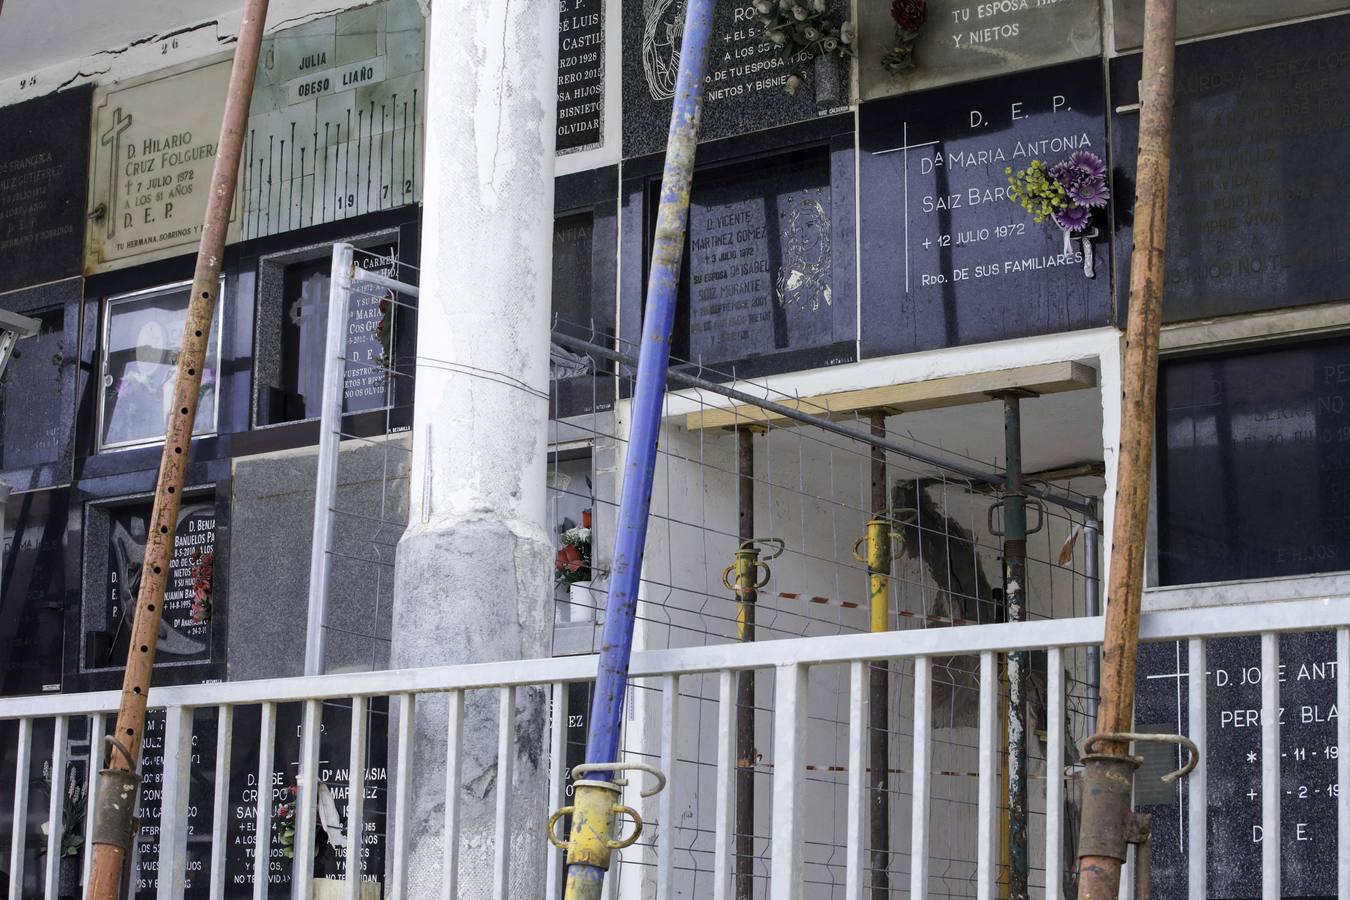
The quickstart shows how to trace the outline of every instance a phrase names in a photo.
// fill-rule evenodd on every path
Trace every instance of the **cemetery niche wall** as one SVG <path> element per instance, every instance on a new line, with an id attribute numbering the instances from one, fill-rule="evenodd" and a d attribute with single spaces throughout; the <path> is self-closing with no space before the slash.
<path id="1" fill-rule="evenodd" d="M 416 203 L 421 199 L 425 108 L 424 19 L 416 0 L 389 0 L 339 13 L 267 36 L 262 46 L 255 81 L 239 190 L 243 200 L 242 238 L 251 239 Z"/>
<path id="2" fill-rule="evenodd" d="M 92 86 L 82 86 L 0 109 L 0 256 L 5 262 L 0 268 L 0 292 L 76 276 L 83 265 L 84 207 L 87 182 Z"/>
<path id="3" fill-rule="evenodd" d="M 616 333 L 615 308 L 617 276 L 617 226 L 618 168 L 614 166 L 562 177 L 556 180 L 551 309 L 554 333 L 559 333 L 611 347 Z M 615 394 L 614 367 L 609 361 L 592 358 L 553 342 L 551 349 L 550 416 L 558 419 L 612 409 Z"/>
<path id="4" fill-rule="evenodd" d="M 730 137 L 846 110 L 850 104 L 850 77 L 847 62 L 827 54 L 813 59 L 806 52 L 785 60 L 780 48 L 768 39 L 753 4 L 747 0 L 717 4 L 712 20 L 713 45 L 709 48 L 700 133 L 700 141 Z M 671 117 L 684 19 L 685 0 L 622 0 L 623 16 L 623 157 L 630 158 L 663 150 Z M 848 17 L 848 4 L 840 0 L 827 0 L 823 19 L 838 28 Z M 784 89 L 787 78 L 796 72 L 804 81 L 794 94 Z"/>
<path id="5" fill-rule="evenodd" d="M 863 101 L 1098 56 L 1101 52 L 1101 22 L 1097 0 L 964 0 L 926 4 L 926 14 L 918 12 L 922 5 L 906 0 L 894 6 L 891 0 L 858 0 L 858 69 Z M 914 37 L 900 38 L 901 22 L 906 30 Z M 897 7 L 903 18 L 894 18 Z"/>
<path id="6" fill-rule="evenodd" d="M 1176 90 L 1167 240 L 1165 321 L 1180 321 L 1342 300 L 1350 293 L 1350 250 L 1339 202 L 1339 175 L 1350 163 L 1350 16 L 1337 17 L 1178 46 L 1176 57 Z M 1128 107 L 1138 101 L 1139 56 L 1112 59 L 1113 102 L 1119 111 L 1112 122 L 1118 212 L 1116 281 L 1120 308 L 1127 298 L 1132 236 L 1128 214 L 1137 155 L 1139 116 Z"/>
<path id="7" fill-rule="evenodd" d="M 1085 165 L 1106 165 L 1105 97 L 1100 61 L 1088 60 L 968 85 L 866 103 L 860 107 L 861 354 L 872 357 L 1103 326 L 1111 322 L 1110 249 L 1107 209 L 1094 209 L 1079 230 L 1065 231 L 1051 217 L 1039 222 L 1010 196 L 1009 173 L 1025 172 L 1037 159 L 1048 167 L 1092 157 Z"/>
<path id="8" fill-rule="evenodd" d="M 1350 481 L 1342 447 L 1350 440 L 1350 414 L 1344 401 L 1350 392 L 1350 338 L 1168 360 L 1162 367 L 1159 420 L 1157 541 L 1158 583 L 1168 586 L 1306 575 L 1350 569 L 1350 532 L 1344 512 Z M 1332 633 L 1308 633 L 1280 637 L 1281 834 L 1266 836 L 1261 830 L 1261 650 L 1259 637 L 1207 641 L 1209 847 L 1209 897 L 1250 898 L 1262 872 L 1261 845 L 1266 838 L 1281 842 L 1283 897 L 1320 897 L 1336 895 L 1336 823 L 1338 750 L 1335 647 Z M 1183 644 L 1145 644 L 1140 653 L 1136 718 L 1139 730 L 1187 733 L 1186 708 L 1187 650 Z M 1153 814 L 1155 894 L 1178 897 L 1186 893 L 1185 817 L 1176 788 L 1141 777 L 1135 803 Z M 1159 773 L 1176 758 L 1169 747 L 1155 765 Z"/>
<path id="9" fill-rule="evenodd" d="M 74 278 L 0 295 L 0 307 L 39 320 L 40 333 L 17 341 L 0 382 L 0 479 L 19 492 L 70 483 L 72 476 L 77 373 L 79 358 L 79 329 L 82 280 Z"/>
<path id="10" fill-rule="evenodd" d="M 710 147 L 701 153 L 689 207 L 689 235 L 682 263 L 671 360 L 712 368 L 704 377 L 753 376 L 852 362 L 856 357 L 856 308 L 854 252 L 854 158 L 851 117 L 839 117 Z M 659 192 L 658 158 L 651 167 L 627 166 L 623 228 L 623 339 L 629 348 L 635 347 L 641 333 L 641 302 L 645 291 Z"/>

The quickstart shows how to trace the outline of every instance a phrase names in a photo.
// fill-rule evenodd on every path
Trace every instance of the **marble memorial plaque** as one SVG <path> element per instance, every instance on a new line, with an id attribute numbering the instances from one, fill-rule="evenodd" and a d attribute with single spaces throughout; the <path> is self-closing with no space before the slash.
<path id="1" fill-rule="evenodd" d="M 1176 53 L 1175 106 L 1166 250 L 1164 320 L 1178 321 L 1343 300 L 1350 292 L 1350 232 L 1338 202 L 1341 173 L 1350 167 L 1350 15 L 1179 46 Z M 1113 137 L 1117 201 L 1117 304 L 1123 310 L 1128 293 L 1132 232 L 1129 225 L 1138 142 L 1138 113 L 1126 110 L 1114 116 Z M 1117 108 L 1136 102 L 1141 58 L 1133 56 L 1112 60 L 1113 102 Z"/>
<path id="2" fill-rule="evenodd" d="M 1218 900 L 1242 900 L 1259 895 L 1263 872 L 1262 847 L 1265 839 L 1280 841 L 1281 897 L 1321 898 L 1337 896 L 1337 797 L 1348 786 L 1339 784 L 1337 732 L 1336 680 L 1337 666 L 1334 633 L 1283 634 L 1279 639 L 1280 771 L 1280 834 L 1265 836 L 1262 826 L 1262 701 L 1261 638 L 1247 637 L 1208 641 L 1205 679 L 1207 699 L 1206 742 L 1207 797 L 1208 897 Z M 1194 733 L 1187 716 L 1188 650 L 1184 643 L 1142 644 L 1138 664 L 1135 720 L 1140 731 Z M 1143 775 L 1136 776 L 1136 808 L 1153 816 L 1153 896 L 1187 896 L 1188 858 L 1184 850 L 1189 835 L 1188 808 L 1180 803 L 1186 782 L 1165 786 Z M 1161 771 L 1180 768 L 1180 753 L 1169 747 L 1154 768 Z"/>
<path id="3" fill-rule="evenodd" d="M 1257 0 L 1188 0 L 1177 7 L 1177 37 L 1182 39 L 1232 31 L 1350 8 L 1346 0 L 1280 0 L 1279 4 Z M 1117 50 L 1137 49 L 1142 45 L 1144 0 L 1113 0 L 1115 41 Z"/>
<path id="4" fill-rule="evenodd" d="M 1093 218 L 1099 237 L 1069 240 L 1052 219 L 1039 223 L 1010 197 L 1007 169 L 1024 170 L 1036 158 L 1052 166 L 1080 149 L 1107 158 L 1101 63 L 1085 61 L 991 81 L 864 104 L 861 109 L 862 356 L 880 356 L 1100 326 L 1110 322 L 1109 246 L 1104 209 Z"/>
<path id="5" fill-rule="evenodd" d="M 78 275 L 82 266 L 92 86 L 82 86 L 0 109 L 0 256 L 5 262 L 0 268 L 0 292 Z"/>
<path id="6" fill-rule="evenodd" d="M 215 581 L 216 506 L 213 497 L 184 501 L 178 516 L 163 606 L 163 623 L 154 658 L 156 667 L 212 662 L 212 617 Z M 149 502 L 106 509 L 106 561 L 101 598 L 85 603 L 82 670 L 87 672 L 124 666 L 127 657 L 134 606 L 139 588 L 151 511 Z M 90 538 L 103 528 L 90 529 Z M 205 602 L 197 595 L 203 587 Z"/>
<path id="7" fill-rule="evenodd" d="M 382 3 L 348 11 L 276 33 L 264 39 L 255 81 L 240 188 L 244 206 L 243 238 L 250 239 L 416 203 L 420 198 L 426 97 L 424 65 L 424 20 L 416 0 L 388 0 Z"/>
<path id="8" fill-rule="evenodd" d="M 712 23 L 713 45 L 709 50 L 700 139 L 711 140 L 761 130 L 847 109 L 849 105 L 849 67 L 837 58 L 783 60 L 779 49 L 766 39 L 750 0 L 717 4 Z M 664 150 L 672 111 L 684 17 L 684 0 L 623 0 L 623 156 L 627 158 Z M 847 3 L 829 0 L 828 13 L 837 25 L 847 19 Z M 806 79 L 794 95 L 784 90 L 786 78 L 799 69 Z"/>
<path id="9" fill-rule="evenodd" d="M 600 147 L 604 136 L 605 77 L 605 0 L 560 0 L 557 129 L 556 149 L 560 155 Z"/>
<path id="10" fill-rule="evenodd" d="M 89 275 L 195 251 L 200 237 L 223 112 L 231 60 L 228 55 L 208 62 L 175 67 L 100 89 L 95 95 L 90 169 L 89 220 L 85 270 Z M 226 240 L 238 239 L 238 192 Z"/>
<path id="11" fill-rule="evenodd" d="M 74 278 L 0 296 L 0 307 L 39 320 L 40 333 L 18 340 L 0 382 L 0 478 L 16 490 L 28 490 L 69 483 L 72 476 L 72 446 L 78 361 L 79 315 L 82 279 Z"/>
<path id="12" fill-rule="evenodd" d="M 1011 73 L 1100 55 L 1101 45 L 1099 4 L 1092 0 L 929 0 L 927 19 L 912 47 L 914 67 L 891 73 L 882 64 L 882 57 L 894 48 L 896 24 L 891 14 L 891 0 L 859 0 L 859 70 L 862 96 L 864 100 Z"/>

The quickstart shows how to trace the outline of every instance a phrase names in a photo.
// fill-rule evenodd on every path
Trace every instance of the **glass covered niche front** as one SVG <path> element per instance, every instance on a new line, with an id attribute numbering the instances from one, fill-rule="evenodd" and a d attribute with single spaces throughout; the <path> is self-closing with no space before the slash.
<path id="1" fill-rule="evenodd" d="M 99 422 L 99 448 L 106 449 L 148 445 L 163 440 L 167 418 L 172 410 L 175 374 L 188 310 L 191 282 L 185 282 L 108 298 L 105 307 L 105 330 L 101 362 L 101 396 Z M 216 306 L 216 316 L 203 367 L 194 436 L 212 434 L 216 430 L 220 304 Z"/>

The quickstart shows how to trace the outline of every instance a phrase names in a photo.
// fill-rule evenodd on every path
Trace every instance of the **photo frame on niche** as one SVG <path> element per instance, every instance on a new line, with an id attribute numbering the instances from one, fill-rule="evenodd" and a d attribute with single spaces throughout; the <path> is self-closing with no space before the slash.
<path id="1" fill-rule="evenodd" d="M 165 423 L 171 413 L 177 367 L 192 285 L 188 280 L 110 296 L 103 300 L 98 372 L 96 446 L 100 452 L 157 445 L 163 442 Z M 193 433 L 194 438 L 216 434 L 218 421 L 222 322 L 224 303 L 218 301 L 201 374 L 201 385 Z M 220 295 L 224 295 L 224 277 L 220 278 Z"/>
<path id="2" fill-rule="evenodd" d="M 857 332 L 854 236 L 854 164 L 852 117 L 838 117 L 709 147 L 695 178 L 689 210 L 689 237 L 682 262 L 671 365 L 686 366 L 709 379 L 775 374 L 855 361 Z M 625 180 L 622 334 L 626 348 L 634 347 L 639 339 L 660 184 L 659 172 L 646 169 Z"/>

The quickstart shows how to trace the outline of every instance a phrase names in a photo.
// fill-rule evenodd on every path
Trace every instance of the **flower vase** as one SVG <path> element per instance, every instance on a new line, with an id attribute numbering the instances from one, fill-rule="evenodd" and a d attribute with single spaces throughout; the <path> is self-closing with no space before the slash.
<path id="1" fill-rule="evenodd" d="M 577 581 L 569 585 L 569 612 L 568 621 L 572 623 L 580 623 L 597 621 L 607 599 L 607 589 L 596 586 L 595 581 Z"/>
<path id="2" fill-rule="evenodd" d="M 814 57 L 812 73 L 817 110 L 823 112 L 836 109 L 846 104 L 846 101 L 841 99 L 841 85 L 846 69 L 846 63 L 830 54 L 822 53 Z"/>
<path id="3" fill-rule="evenodd" d="M 81 895 L 80 887 L 81 871 L 81 864 L 79 856 L 62 856 L 58 868 L 58 883 L 57 896 L 63 900 L 77 900 Z"/>

